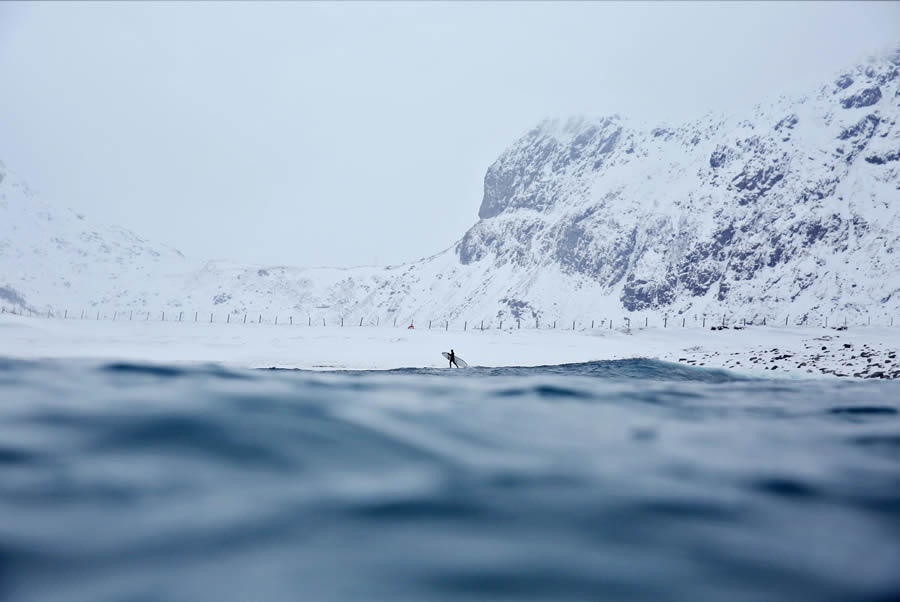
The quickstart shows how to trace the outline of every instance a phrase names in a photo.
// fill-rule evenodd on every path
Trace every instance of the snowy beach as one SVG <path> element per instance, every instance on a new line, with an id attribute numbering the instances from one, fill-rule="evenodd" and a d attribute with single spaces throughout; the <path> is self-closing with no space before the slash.
<path id="1" fill-rule="evenodd" d="M 317 370 L 379 370 L 410 367 L 435 368 L 447 366 L 439 352 L 452 348 L 473 366 L 537 366 L 636 358 L 650 358 L 696 366 L 725 368 L 742 374 L 797 377 L 830 376 L 865 378 L 900 378 L 900 329 L 887 327 L 857 327 L 845 329 L 806 327 L 769 327 L 753 326 L 715 330 L 699 328 L 656 328 L 563 330 L 559 329 L 467 330 L 413 329 L 385 327 L 329 326 L 142 321 L 122 322 L 33 318 L 6 314 L 0 317 L 0 356 L 24 359 L 51 359 L 76 358 L 121 361 L 216 363 L 238 368 L 261 368 L 272 367 Z"/>

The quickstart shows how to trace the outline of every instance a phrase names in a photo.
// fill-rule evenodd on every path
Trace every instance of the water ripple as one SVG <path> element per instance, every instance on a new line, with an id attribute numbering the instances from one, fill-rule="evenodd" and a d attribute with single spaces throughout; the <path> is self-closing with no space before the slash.
<path id="1" fill-rule="evenodd" d="M 380 372 L 241 371 L 209 366 L 0 361 L 0 599 L 17 601 L 286 599 L 515 600 L 889 599 L 900 590 L 900 419 L 900 383 L 762 380 L 650 360 L 456 371 L 411 369 Z"/>

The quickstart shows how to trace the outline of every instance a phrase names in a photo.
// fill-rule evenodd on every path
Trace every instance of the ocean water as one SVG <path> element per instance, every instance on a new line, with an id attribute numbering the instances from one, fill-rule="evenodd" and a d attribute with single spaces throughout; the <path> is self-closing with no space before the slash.
<path id="1" fill-rule="evenodd" d="M 900 383 L 744 379 L 730 373 L 643 360 L 532 368 L 323 373 L 81 362 L 0 360 L 0 599 L 12 601 L 511 600 L 891 600 L 900 598 Z"/>

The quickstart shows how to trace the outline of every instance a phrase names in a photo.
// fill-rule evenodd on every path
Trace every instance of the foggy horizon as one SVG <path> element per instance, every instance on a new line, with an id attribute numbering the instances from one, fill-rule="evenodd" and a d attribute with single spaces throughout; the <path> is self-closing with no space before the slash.
<path id="1" fill-rule="evenodd" d="M 778 94 L 798 94 L 865 59 L 896 47 L 900 7 L 897 3 L 681 4 L 365 4 L 23 4 L 0 4 L 0 72 L 6 92 L 0 118 L 0 159 L 53 206 L 73 208 L 98 222 L 125 227 L 141 236 L 176 248 L 192 259 L 303 266 L 396 265 L 438 253 L 458 240 L 477 219 L 485 171 L 509 145 L 545 118 L 612 115 L 659 124 L 683 122 L 711 111 L 737 112 Z"/>

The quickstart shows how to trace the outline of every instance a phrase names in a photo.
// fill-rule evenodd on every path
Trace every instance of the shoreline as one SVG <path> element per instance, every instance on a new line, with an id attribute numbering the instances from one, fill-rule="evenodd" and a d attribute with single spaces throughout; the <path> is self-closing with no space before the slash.
<path id="1" fill-rule="evenodd" d="M 762 372 L 816 376 L 832 376 L 842 378 L 869 379 L 900 379 L 900 362 L 897 349 L 880 342 L 869 343 L 860 341 L 861 337 L 841 336 L 849 330 L 843 327 L 834 329 L 835 334 L 822 334 L 802 340 L 803 350 L 795 346 L 789 349 L 759 347 L 741 352 L 731 352 L 727 355 L 690 348 L 685 349 L 685 355 L 678 358 L 677 362 L 694 366 L 723 368 L 744 373 L 758 374 Z"/>
<path id="2" fill-rule="evenodd" d="M 238 368 L 296 368 L 312 370 L 376 370 L 415 367 L 438 368 L 446 364 L 439 352 L 452 348 L 472 366 L 535 366 L 637 358 L 657 359 L 692 366 L 725 369 L 752 376 L 805 378 L 900 379 L 900 327 L 868 326 L 845 328 L 754 326 L 706 329 L 696 327 L 566 330 L 485 330 L 453 331 L 380 327 L 363 327 L 218 324 L 183 322 L 116 322 L 12 316 L 0 315 L 0 357 L 15 359 L 94 359 L 164 363 L 215 363 Z"/>

